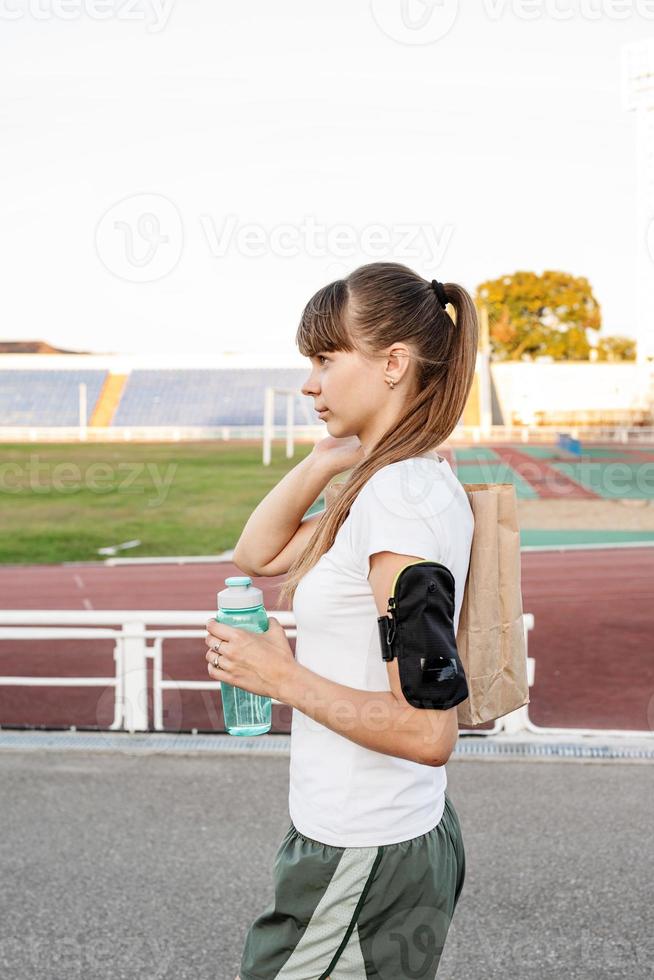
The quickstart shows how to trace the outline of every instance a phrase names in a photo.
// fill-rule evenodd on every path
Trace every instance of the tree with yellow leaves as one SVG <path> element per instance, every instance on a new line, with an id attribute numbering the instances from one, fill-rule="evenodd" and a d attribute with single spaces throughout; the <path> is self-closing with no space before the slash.
<path id="1" fill-rule="evenodd" d="M 482 283 L 477 290 L 477 302 L 488 307 L 491 353 L 494 360 L 521 360 L 550 355 L 554 360 L 588 360 L 592 348 L 586 331 L 599 331 L 601 324 L 601 310 L 587 279 L 560 271 L 546 270 L 541 276 L 533 272 L 521 271 Z"/>

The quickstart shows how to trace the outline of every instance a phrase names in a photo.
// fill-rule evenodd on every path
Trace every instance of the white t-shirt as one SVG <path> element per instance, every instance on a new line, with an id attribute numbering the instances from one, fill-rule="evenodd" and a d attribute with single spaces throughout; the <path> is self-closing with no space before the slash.
<path id="1" fill-rule="evenodd" d="M 330 548 L 298 583 L 292 604 L 297 624 L 296 659 L 301 665 L 337 683 L 362 690 L 391 691 L 386 662 L 382 660 L 377 620 L 379 614 L 368 578 L 371 554 L 387 550 L 441 562 L 452 571 L 455 581 L 455 633 L 457 629 L 470 555 L 474 519 L 467 495 L 448 462 L 432 452 L 383 466 L 364 485 Z M 300 834 L 333 846 L 376 846 L 410 839 L 432 830 L 442 817 L 447 780 L 445 768 L 428 766 L 363 747 L 293 707 L 291 731 L 289 814 Z"/>

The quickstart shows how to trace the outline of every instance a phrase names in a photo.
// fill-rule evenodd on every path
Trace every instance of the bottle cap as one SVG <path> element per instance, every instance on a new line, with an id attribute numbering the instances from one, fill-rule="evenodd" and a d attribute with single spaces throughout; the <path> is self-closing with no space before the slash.
<path id="1" fill-rule="evenodd" d="M 217 603 L 219 609 L 243 609 L 256 607 L 263 604 L 263 595 L 262 590 L 253 586 L 250 576 L 232 576 L 225 579 L 226 588 L 217 593 Z"/>

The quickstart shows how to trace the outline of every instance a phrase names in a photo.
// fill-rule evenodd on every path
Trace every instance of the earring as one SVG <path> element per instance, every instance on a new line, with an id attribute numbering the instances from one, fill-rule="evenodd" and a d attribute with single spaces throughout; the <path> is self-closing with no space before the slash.
<path id="1" fill-rule="evenodd" d="M 396 383 L 397 382 L 393 379 L 388 377 L 384 379 L 389 383 L 391 390 L 393 389 Z"/>

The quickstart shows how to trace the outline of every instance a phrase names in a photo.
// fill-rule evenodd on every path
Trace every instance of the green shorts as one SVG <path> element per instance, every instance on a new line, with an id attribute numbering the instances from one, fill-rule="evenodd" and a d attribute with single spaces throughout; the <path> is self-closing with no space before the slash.
<path id="1" fill-rule="evenodd" d="M 450 923 L 465 878 L 465 854 L 458 816 L 446 792 L 443 817 L 431 831 L 407 841 L 372 847 L 337 847 L 318 842 L 301 835 L 292 823 L 280 845 L 274 861 L 274 899 L 252 924 L 247 932 L 240 968 L 240 980 L 385 980 L 432 980 L 436 974 Z"/>

